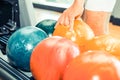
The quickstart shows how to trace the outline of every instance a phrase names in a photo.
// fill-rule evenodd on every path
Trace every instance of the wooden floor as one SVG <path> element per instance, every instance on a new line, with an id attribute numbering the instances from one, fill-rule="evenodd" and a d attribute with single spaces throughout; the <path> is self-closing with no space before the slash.
<path id="1" fill-rule="evenodd" d="M 111 23 L 110 24 L 110 33 L 116 37 L 120 39 L 120 26 L 114 25 Z"/>

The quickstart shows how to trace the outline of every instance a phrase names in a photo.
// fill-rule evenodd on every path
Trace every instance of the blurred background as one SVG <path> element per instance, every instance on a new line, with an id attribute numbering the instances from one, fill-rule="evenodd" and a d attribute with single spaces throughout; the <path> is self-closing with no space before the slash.
<path id="1" fill-rule="evenodd" d="M 21 78 L 24 78 L 20 80 L 29 80 L 29 77 L 33 76 L 31 74 L 31 73 L 22 72 L 26 74 L 27 75 L 22 74 L 15 70 L 6 63 L 5 64 L 5 60 L 7 62 L 6 52 L 5 51 L 7 42 L 9 38 L 12 34 L 13 32 L 22 27 L 27 26 L 34 26 L 41 21 L 45 19 L 50 19 L 57 20 L 64 10 L 70 6 L 72 4 L 73 0 L 0 0 L 0 51 L 1 49 L 0 56 L 0 80 L 14 80 L 15 78 L 11 75 L 23 77 Z M 116 33 L 118 37 L 119 36 L 120 28 L 120 0 L 117 0 L 116 4 L 112 13 L 110 21 L 110 30 L 112 33 Z M 4 76 L 5 79 L 1 79 L 2 76 Z M 15 73 L 13 74 L 9 74 L 8 72 Z M 1 74 L 5 73 L 5 75 L 3 75 Z M 31 77 L 30 80 L 32 80 Z M 8 67 L 5 67 L 6 66 Z M 18 80 L 19 78 L 17 79 Z"/>
<path id="2" fill-rule="evenodd" d="M 61 7 L 61 8 L 66 8 L 69 7 L 72 4 L 73 0 L 32 0 L 33 4 L 36 5 L 37 3 L 38 5 L 43 5 L 44 4 L 44 5 L 48 5 L 52 7 L 54 6 L 54 7 Z M 116 25 L 120 25 L 120 20 L 119 19 L 120 19 L 120 0 L 118 0 L 116 1 L 116 4 L 112 13 L 112 16 L 111 16 L 111 22 L 113 22 L 114 24 L 116 24 Z M 41 15 L 42 16 L 42 15 L 41 15 L 42 13 L 41 13 L 42 10 L 41 9 L 43 8 L 39 6 L 39 7 L 37 6 L 37 7 L 34 7 L 35 10 L 35 12 L 37 14 L 36 16 L 40 16 Z M 53 12 L 61 11 L 59 9 L 54 10 Z M 56 15 L 56 13 L 53 13 L 51 14 L 51 17 L 53 14 Z M 55 18 L 56 19 L 57 16 L 59 16 L 59 12 Z M 40 20 L 40 19 L 38 19 L 38 17 L 35 19 Z M 41 14 L 39 14 L 39 11 Z M 47 10 L 49 10 L 48 8 Z M 50 10 L 50 12 L 52 11 Z M 45 12 L 43 11 L 43 12 Z M 40 10 L 39 10 L 40 9 Z M 44 9 L 45 10 L 45 9 Z M 47 11 L 48 12 L 48 11 Z M 38 14 L 37 13 L 38 13 Z M 50 16 L 50 15 L 49 15 Z"/>

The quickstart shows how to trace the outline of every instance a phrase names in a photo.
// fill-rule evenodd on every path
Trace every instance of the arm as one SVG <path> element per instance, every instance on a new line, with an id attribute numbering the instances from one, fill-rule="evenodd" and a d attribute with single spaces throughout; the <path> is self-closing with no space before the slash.
<path id="1" fill-rule="evenodd" d="M 62 13 L 62 14 L 59 18 L 57 22 L 56 26 L 59 24 L 67 26 L 69 26 L 71 30 L 72 28 L 74 23 L 74 19 L 79 18 L 77 17 L 81 17 L 82 14 L 84 9 L 84 0 L 74 0 L 73 4 Z"/>

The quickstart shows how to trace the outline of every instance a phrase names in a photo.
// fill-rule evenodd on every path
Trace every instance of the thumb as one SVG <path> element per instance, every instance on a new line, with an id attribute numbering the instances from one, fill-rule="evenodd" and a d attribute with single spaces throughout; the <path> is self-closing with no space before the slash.
<path id="1" fill-rule="evenodd" d="M 81 20 L 81 15 L 79 15 L 74 18 L 77 20 Z"/>

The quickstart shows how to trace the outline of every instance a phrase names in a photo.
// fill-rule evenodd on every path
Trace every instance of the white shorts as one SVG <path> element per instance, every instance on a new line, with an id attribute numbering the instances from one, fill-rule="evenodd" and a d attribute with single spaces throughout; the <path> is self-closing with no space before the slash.
<path id="1" fill-rule="evenodd" d="M 85 9 L 93 11 L 99 11 L 112 12 L 116 2 L 116 0 L 86 0 L 85 5 Z"/>

